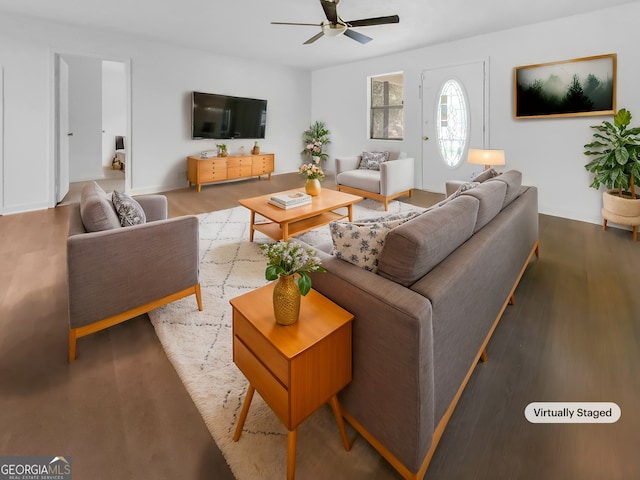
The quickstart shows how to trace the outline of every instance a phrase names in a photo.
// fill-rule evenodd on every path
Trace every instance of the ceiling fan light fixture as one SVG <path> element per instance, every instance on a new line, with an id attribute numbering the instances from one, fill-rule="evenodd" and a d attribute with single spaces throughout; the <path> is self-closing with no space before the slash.
<path id="1" fill-rule="evenodd" d="M 348 26 L 340 24 L 322 23 L 322 29 L 323 33 L 327 36 L 334 37 L 338 36 L 342 34 L 346 31 L 347 27 Z"/>

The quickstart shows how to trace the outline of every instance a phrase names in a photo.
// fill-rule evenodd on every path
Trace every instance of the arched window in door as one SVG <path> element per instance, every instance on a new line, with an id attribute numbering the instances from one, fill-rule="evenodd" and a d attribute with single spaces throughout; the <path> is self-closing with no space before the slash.
<path id="1" fill-rule="evenodd" d="M 436 110 L 436 127 L 439 151 L 442 159 L 447 166 L 452 167 L 456 167 L 461 163 L 463 155 L 468 143 L 469 130 L 468 121 L 468 103 L 461 84 L 456 79 L 449 79 L 444 84 L 440 93 L 438 107 Z"/>

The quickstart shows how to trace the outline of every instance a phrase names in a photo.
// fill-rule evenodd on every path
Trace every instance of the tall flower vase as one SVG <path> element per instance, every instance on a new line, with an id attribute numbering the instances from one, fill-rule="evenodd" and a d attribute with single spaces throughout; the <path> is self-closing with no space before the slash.
<path id="1" fill-rule="evenodd" d="M 312 156 L 312 162 L 317 165 L 320 163 L 321 157 L 319 156 Z"/>
<path id="2" fill-rule="evenodd" d="M 273 293 L 273 306 L 276 323 L 282 325 L 290 325 L 298 322 L 300 307 L 301 295 L 294 275 L 280 275 L 278 280 L 274 286 Z"/>
<path id="3" fill-rule="evenodd" d="M 306 183 L 305 184 L 305 189 L 306 193 L 312 196 L 316 196 L 320 195 L 321 189 L 321 185 L 319 179 L 307 179 Z"/>

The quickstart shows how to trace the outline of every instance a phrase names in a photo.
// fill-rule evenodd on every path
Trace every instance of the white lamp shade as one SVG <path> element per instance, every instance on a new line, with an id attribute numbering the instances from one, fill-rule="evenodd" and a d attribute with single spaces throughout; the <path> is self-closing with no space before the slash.
<path id="1" fill-rule="evenodd" d="M 468 163 L 484 165 L 486 170 L 491 166 L 505 165 L 505 155 L 504 150 L 492 149 L 474 149 L 470 148 L 468 152 Z"/>

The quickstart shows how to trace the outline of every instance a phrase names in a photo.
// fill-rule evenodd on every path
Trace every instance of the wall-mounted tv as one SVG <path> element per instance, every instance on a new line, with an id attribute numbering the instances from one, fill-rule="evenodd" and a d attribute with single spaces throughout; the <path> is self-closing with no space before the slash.
<path id="1" fill-rule="evenodd" d="M 265 139 L 267 100 L 231 96 L 198 92 L 192 92 L 192 139 Z"/>

